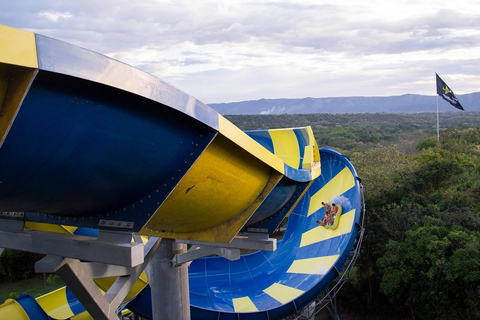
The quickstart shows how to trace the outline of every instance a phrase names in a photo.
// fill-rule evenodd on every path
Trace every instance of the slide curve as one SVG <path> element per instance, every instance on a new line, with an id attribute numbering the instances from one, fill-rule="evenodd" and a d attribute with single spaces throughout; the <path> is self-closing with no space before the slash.
<path id="1" fill-rule="evenodd" d="M 213 257 L 196 260 L 189 267 L 191 313 L 193 319 L 280 319 L 298 311 L 327 289 L 345 265 L 361 226 L 361 184 L 348 158 L 329 148 L 318 149 L 311 127 L 249 131 L 244 132 L 205 104 L 153 76 L 100 54 L 40 35 L 0 25 L 0 103 L 4 114 L 0 120 L 0 210 L 3 216 L 0 222 L 22 219 L 25 229 L 79 235 L 95 229 L 171 239 L 228 243 L 240 232 L 272 234 L 287 215 L 289 224 L 275 252 L 258 252 L 245 255 L 235 262 Z M 67 287 L 35 299 L 25 294 L 0 306 L 0 318 L 31 319 L 88 319 L 89 315 Z M 150 293 L 144 276 L 127 296 L 128 308 L 147 318 L 151 318 Z M 322 202 L 335 202 L 343 207 L 339 227 L 333 231 L 316 224 L 325 215 Z M 36 251 L 32 248 L 12 246 L 8 236 L 3 236 L 2 248 Z M 112 279 L 95 280 L 103 292 L 111 285 Z"/>
<path id="2" fill-rule="evenodd" d="M 211 257 L 193 261 L 189 269 L 190 298 L 192 319 L 282 319 L 300 310 L 327 289 L 343 268 L 348 259 L 359 230 L 362 211 L 361 196 L 361 185 L 357 178 L 356 171 L 347 157 L 329 148 L 321 148 L 320 152 L 321 156 L 321 175 L 315 179 L 289 216 L 286 230 L 282 239 L 278 241 L 277 250 L 273 252 L 260 251 L 242 256 L 238 261 L 229 261 L 220 257 Z M 48 305 L 50 310 L 46 310 L 51 315 L 53 311 L 62 314 L 70 315 L 73 319 L 89 319 L 83 308 L 67 288 L 46 295 L 37 299 L 43 306 Z M 0 314 L 7 315 L 14 314 L 21 319 L 48 319 L 45 311 L 30 297 L 24 294 L 16 301 L 10 300 L 0 307 Z M 316 222 L 325 216 L 322 202 L 334 202 L 342 206 L 343 210 L 338 229 L 332 230 L 319 226 Z M 147 319 L 151 318 L 151 308 L 150 289 L 147 285 L 126 307 Z"/>
<path id="3" fill-rule="evenodd" d="M 348 158 L 329 148 L 321 148 L 321 174 L 308 189 L 305 195 L 289 216 L 286 230 L 282 240 L 278 242 L 277 250 L 273 252 L 258 252 L 242 256 L 240 260 L 231 261 L 218 257 L 206 258 L 194 261 L 189 268 L 190 296 L 192 319 L 282 319 L 300 310 L 327 289 L 343 268 L 350 254 L 360 227 L 361 209 L 361 187 L 355 171 Z M 316 222 L 324 216 L 323 202 L 334 202 L 340 204 L 344 210 L 337 230 L 332 230 L 319 226 Z M 146 318 L 151 318 L 150 291 L 147 287 L 127 307 Z"/>

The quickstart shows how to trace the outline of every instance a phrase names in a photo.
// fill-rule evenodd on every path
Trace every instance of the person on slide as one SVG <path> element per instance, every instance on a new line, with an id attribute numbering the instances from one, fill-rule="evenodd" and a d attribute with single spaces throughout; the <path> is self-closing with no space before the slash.
<path id="1" fill-rule="evenodd" d="M 327 228 L 331 228 L 334 226 L 337 215 L 339 211 L 339 206 L 338 206 L 334 203 L 331 204 L 322 202 L 323 207 L 324 205 L 325 212 L 325 216 L 321 220 L 317 221 L 318 224 Z"/>

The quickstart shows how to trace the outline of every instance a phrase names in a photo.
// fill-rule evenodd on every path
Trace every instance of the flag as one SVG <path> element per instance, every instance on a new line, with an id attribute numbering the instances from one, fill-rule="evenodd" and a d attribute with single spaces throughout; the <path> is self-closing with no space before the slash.
<path id="1" fill-rule="evenodd" d="M 437 94 L 447 101 L 453 106 L 461 110 L 465 110 L 464 109 L 461 105 L 458 99 L 453 92 L 441 78 L 436 73 L 436 78 Z"/>

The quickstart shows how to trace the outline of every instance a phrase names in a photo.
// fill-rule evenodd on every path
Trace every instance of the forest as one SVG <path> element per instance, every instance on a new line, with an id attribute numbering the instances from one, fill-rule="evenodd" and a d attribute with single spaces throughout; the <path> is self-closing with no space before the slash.
<path id="1" fill-rule="evenodd" d="M 349 156 L 363 182 L 366 208 L 366 231 L 360 256 L 350 277 L 337 298 L 339 315 L 348 315 L 349 319 L 470 319 L 480 319 L 480 113 L 440 113 L 440 138 L 437 142 L 437 114 L 323 114 L 225 116 L 243 130 L 251 130 L 311 126 L 319 146 L 329 146 Z M 0 257 L 0 283 L 27 279 L 33 275 L 33 264 L 40 256 L 27 253 L 6 250 Z"/>
<path id="2" fill-rule="evenodd" d="M 337 300 L 340 317 L 347 314 L 349 319 L 480 319 L 480 113 L 447 114 L 440 114 L 440 138 L 437 142 L 436 114 L 407 114 L 279 115 L 227 116 L 228 119 L 244 130 L 254 130 L 262 128 L 312 126 L 319 146 L 329 146 L 349 156 L 363 183 L 365 194 L 366 216 L 366 231 L 360 256 L 350 278 L 340 292 Z"/>

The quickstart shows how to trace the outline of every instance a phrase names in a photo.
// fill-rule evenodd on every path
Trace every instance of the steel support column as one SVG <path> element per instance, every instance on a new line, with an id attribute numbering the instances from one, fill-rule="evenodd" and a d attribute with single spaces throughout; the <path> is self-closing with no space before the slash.
<path id="1" fill-rule="evenodd" d="M 186 264 L 181 266 L 174 266 L 173 259 L 176 254 L 180 254 L 186 252 L 186 244 L 176 243 L 175 240 L 167 239 L 162 239 L 158 249 L 146 269 L 151 289 L 153 320 L 161 320 L 165 319 L 174 320 L 190 320 L 190 314 L 189 290 L 188 277 L 188 267 Z"/>

